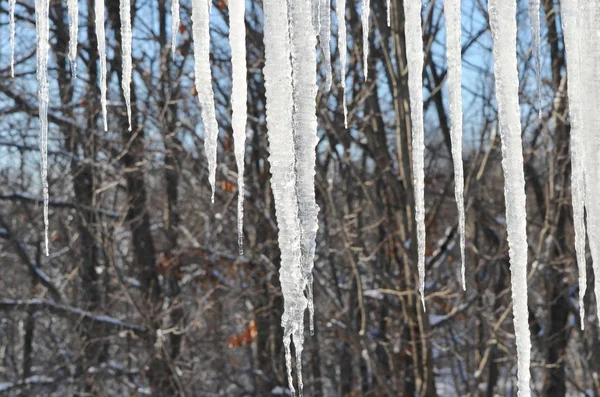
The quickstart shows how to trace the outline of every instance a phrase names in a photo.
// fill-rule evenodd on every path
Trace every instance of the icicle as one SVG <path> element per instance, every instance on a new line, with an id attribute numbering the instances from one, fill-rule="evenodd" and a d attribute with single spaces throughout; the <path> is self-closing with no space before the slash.
<path id="1" fill-rule="evenodd" d="M 172 18 L 171 29 L 172 38 L 171 43 L 172 57 L 174 61 L 175 57 L 177 46 L 177 36 L 179 28 L 180 22 L 180 9 L 179 0 L 172 0 L 171 9 L 171 14 Z"/>
<path id="2" fill-rule="evenodd" d="M 131 115 L 130 88 L 132 75 L 132 46 L 131 13 L 131 7 L 130 0 L 120 0 L 120 13 L 121 27 L 122 49 L 122 87 L 126 105 L 129 124 L 129 132 L 132 128 Z"/>
<path id="3" fill-rule="evenodd" d="M 46 255 L 49 256 L 49 243 L 48 236 L 49 224 L 48 209 L 49 197 L 48 174 L 48 119 L 47 119 L 49 99 L 48 70 L 49 28 L 49 0 L 35 0 L 36 37 L 37 45 L 37 66 L 36 75 L 38 82 L 38 95 L 39 107 L 40 129 L 40 152 L 41 174 L 44 204 L 43 212 L 45 235 L 45 245 Z"/>
<path id="4" fill-rule="evenodd" d="M 366 82 L 368 75 L 368 67 L 369 45 L 370 16 L 370 0 L 362 0 L 361 21 L 362 26 L 363 44 L 363 62 L 364 78 Z M 420 7 L 420 0 L 418 0 L 419 5 Z"/>
<path id="5" fill-rule="evenodd" d="M 387 26 L 390 27 L 391 25 L 391 0 L 387 0 Z"/>
<path id="6" fill-rule="evenodd" d="M 425 310 L 424 291 L 425 265 L 425 215 L 424 192 L 424 137 L 423 114 L 422 84 L 423 56 L 421 21 L 421 1 L 404 1 L 405 15 L 405 32 L 406 52 L 408 68 L 408 80 L 412 129 L 412 145 L 415 205 L 415 216 L 417 232 L 418 256 L 419 289 L 422 303 Z"/>
<path id="7" fill-rule="evenodd" d="M 319 40 L 324 62 L 326 77 L 325 89 L 329 92 L 332 82 L 332 67 L 331 62 L 330 39 L 330 33 L 331 29 L 330 22 L 330 14 L 331 10 L 330 5 L 330 0 L 320 0 L 319 13 L 319 24 L 320 28 L 319 33 Z"/>
<path id="8" fill-rule="evenodd" d="M 310 0 L 311 2 L 311 11 L 312 15 L 311 18 L 313 25 L 315 34 L 317 37 L 320 33 L 320 11 L 321 1 L 323 0 Z"/>
<path id="9" fill-rule="evenodd" d="M 337 0 L 336 5 L 336 12 L 338 28 L 338 47 L 340 67 L 340 72 L 341 76 L 340 79 L 342 90 L 343 107 L 345 128 L 348 128 L 346 98 L 346 94 L 345 90 L 346 86 L 346 60 L 347 52 L 346 29 L 346 22 L 345 18 L 346 8 L 346 0 Z"/>
<path id="10" fill-rule="evenodd" d="M 464 256 L 465 246 L 465 223 L 464 200 L 463 194 L 464 188 L 464 183 L 462 157 L 462 108 L 461 85 L 462 68 L 461 61 L 461 13 L 460 0 L 445 0 L 444 5 L 444 10 L 446 21 L 446 36 L 448 68 L 449 110 L 450 110 L 451 122 L 452 155 L 454 167 L 455 189 L 455 196 L 458 212 L 460 243 L 461 267 L 461 278 L 463 290 L 466 290 L 465 269 L 465 260 Z"/>
<path id="11" fill-rule="evenodd" d="M 538 113 L 539 118 L 542 119 L 541 90 L 542 86 L 541 69 L 541 60 L 540 51 L 541 47 L 540 18 L 540 0 L 529 0 L 529 6 L 528 10 L 531 26 L 533 41 L 533 53 L 536 65 L 535 68 L 537 83 L 537 92 L 539 108 Z"/>
<path id="12" fill-rule="evenodd" d="M 496 95 L 498 106 L 498 116 L 502 145 L 502 160 L 505 184 L 506 215 L 509 249 L 515 334 L 516 338 L 518 362 L 518 397 L 530 396 L 530 374 L 529 370 L 531 345 L 528 321 L 527 268 L 527 256 L 526 203 L 520 119 L 516 40 L 517 36 L 516 21 L 516 1 L 488 0 L 490 25 L 493 39 L 494 73 L 496 84 Z"/>
<path id="13" fill-rule="evenodd" d="M 282 316 L 283 338 L 289 385 L 293 395 L 295 392 L 292 381 L 291 354 L 290 347 L 293 342 L 297 353 L 302 351 L 302 336 L 304 313 L 308 303 L 304 292 L 303 275 L 301 266 L 300 227 L 298 216 L 298 199 L 296 193 L 295 159 L 294 140 L 292 129 L 293 98 L 290 42 L 288 18 L 281 18 L 288 14 L 287 1 L 277 0 L 263 0 L 264 18 L 264 35 L 265 57 L 264 71 L 266 102 L 266 112 L 270 157 L 271 184 L 275 201 L 275 207 L 279 231 L 278 236 L 280 251 L 280 279 L 284 302 L 284 312 Z"/>
<path id="14" fill-rule="evenodd" d="M 105 32 L 104 21 L 105 19 L 104 0 L 95 0 L 95 20 L 98 50 L 100 63 L 100 79 L 101 103 L 104 127 L 104 130 L 107 131 L 107 109 L 106 111 L 107 103 L 107 87 L 106 76 L 107 72 L 106 65 L 105 40 Z"/>
<path id="15" fill-rule="evenodd" d="M 69 48 L 69 52 L 68 56 L 71 64 L 72 77 L 76 79 L 77 67 L 77 56 L 78 34 L 78 0 L 68 0 L 69 28 L 70 35 Z"/>
<path id="16" fill-rule="evenodd" d="M 243 216 L 244 192 L 244 157 L 245 151 L 247 108 L 246 52 L 245 11 L 245 0 L 230 0 L 229 12 L 230 24 L 229 36 L 231 49 L 232 75 L 232 125 L 234 141 L 236 162 L 238 171 L 238 242 L 240 254 L 243 255 Z"/>
<path id="17" fill-rule="evenodd" d="M 293 98 L 294 107 L 293 116 L 294 145 L 296 153 L 296 187 L 298 198 L 298 209 L 301 232 L 301 269 L 308 300 L 310 331 L 314 334 L 314 314 L 312 280 L 312 272 L 314 264 L 319 209 L 316 203 L 315 192 L 315 180 L 316 146 L 318 142 L 316 108 L 317 85 L 315 72 L 316 68 L 316 62 L 314 54 L 316 43 L 316 38 L 310 26 L 311 22 L 311 12 L 308 2 L 302 1 L 289 2 L 289 12 L 291 47 Z M 330 10 L 328 2 L 321 5 L 322 9 Z"/>
<path id="18" fill-rule="evenodd" d="M 11 62 L 11 77 L 14 78 L 14 57 L 15 41 L 14 43 L 15 37 L 15 12 L 16 0 L 9 0 L 9 8 L 10 18 L 9 22 L 10 28 L 10 40 Z"/>
<path id="19" fill-rule="evenodd" d="M 571 156 L 572 165 L 571 169 L 573 217 L 575 233 L 575 247 L 579 278 L 579 294 L 580 324 L 583 331 L 585 324 L 585 311 L 584 298 L 587 287 L 587 282 L 585 248 L 585 242 L 586 236 L 584 214 L 585 192 L 585 164 L 584 157 L 585 147 L 584 134 L 587 129 L 583 124 L 581 101 L 582 88 L 580 51 L 578 14 L 579 0 L 572 0 L 570 5 L 561 7 L 561 18 L 564 37 L 565 48 L 567 56 L 569 112 L 570 116 Z"/>
<path id="20" fill-rule="evenodd" d="M 206 155 L 208 163 L 209 179 L 212 191 L 211 200 L 214 203 L 216 169 L 218 134 L 218 125 L 216 119 L 214 97 L 212 85 L 212 74 L 210 64 L 210 21 L 209 6 L 210 0 L 192 0 L 192 15 L 194 47 L 195 67 L 195 84 L 201 109 L 201 116 L 204 126 L 205 138 L 204 142 Z"/>

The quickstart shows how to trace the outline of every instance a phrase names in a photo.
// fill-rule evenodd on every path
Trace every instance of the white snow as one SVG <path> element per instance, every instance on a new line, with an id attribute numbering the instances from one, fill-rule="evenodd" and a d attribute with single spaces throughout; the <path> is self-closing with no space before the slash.
<path id="1" fill-rule="evenodd" d="M 533 44 L 533 52 L 535 63 L 535 67 L 538 102 L 539 107 L 538 112 L 540 120 L 542 116 L 541 97 L 541 89 L 542 85 L 541 72 L 541 63 L 540 49 L 541 45 L 540 28 L 540 0 L 529 0 L 528 12 L 531 25 Z"/>
<path id="2" fill-rule="evenodd" d="M 506 214 L 511 274 L 514 321 L 518 361 L 518 397 L 526 397 L 530 395 L 530 355 L 531 345 L 528 321 L 527 266 L 527 257 L 526 202 L 524 177 L 519 100 L 519 84 L 517 68 L 516 30 L 516 2 L 501 0 L 489 0 L 488 5 L 493 42 L 494 71 L 498 109 L 498 116 L 502 145 L 502 161 L 505 183 Z"/>
<path id="3" fill-rule="evenodd" d="M 72 77 L 75 78 L 77 71 L 77 56 L 78 34 L 78 0 L 68 0 L 67 3 L 68 7 L 69 23 L 69 32 L 70 36 L 69 47 L 69 52 L 68 56 L 71 64 Z"/>
<path id="4" fill-rule="evenodd" d="M 15 41 L 14 43 L 15 37 L 15 12 L 16 0 L 9 0 L 9 13 L 10 37 L 11 65 L 10 63 L 11 73 L 11 77 L 14 78 L 14 55 Z"/>
<path id="5" fill-rule="evenodd" d="M 95 21 L 98 50 L 98 52 L 100 63 L 100 79 L 101 103 L 104 127 L 104 130 L 107 131 L 107 87 L 106 77 L 107 71 L 105 45 L 105 29 L 104 25 L 105 17 L 104 0 L 97 0 L 95 3 Z"/>
<path id="6" fill-rule="evenodd" d="M 584 84 L 581 78 L 581 61 L 578 13 L 579 5 L 579 0 L 572 0 L 569 7 L 561 6 L 561 18 L 564 35 L 564 40 L 567 57 L 569 112 L 570 116 L 571 156 L 572 165 L 571 170 L 573 218 L 575 234 L 575 247 L 579 278 L 579 303 L 581 328 L 583 331 L 585 324 L 585 307 L 583 299 L 587 288 L 585 241 L 586 237 L 584 213 L 585 193 L 585 135 L 587 128 L 584 128 L 581 99 L 581 92 Z"/>
<path id="7" fill-rule="evenodd" d="M 230 24 L 229 38 L 231 47 L 232 77 L 232 95 L 231 99 L 232 107 L 232 125 L 236 160 L 238 172 L 238 243 L 241 256 L 243 252 L 243 219 L 244 189 L 244 160 L 246 133 L 247 107 L 246 53 L 245 10 L 245 0 L 230 0 L 229 12 Z"/>
<path id="8" fill-rule="evenodd" d="M 331 88 L 332 80 L 332 67 L 331 62 L 330 39 L 331 25 L 330 27 L 331 13 L 330 0 L 320 0 L 319 11 L 319 40 L 324 62 L 326 80 L 325 87 L 327 91 Z M 312 52 L 310 57 L 313 57 Z"/>
<path id="9" fill-rule="evenodd" d="M 345 128 L 348 128 L 348 116 L 346 100 L 346 63 L 347 49 L 346 26 L 345 14 L 346 10 L 346 0 L 337 0 L 336 5 L 336 12 L 338 27 L 338 47 L 341 77 L 340 78 L 342 90 L 342 104 L 344 115 Z"/>
<path id="10" fill-rule="evenodd" d="M 48 183 L 48 122 L 47 118 L 49 99 L 48 70 L 49 30 L 49 0 L 35 0 L 35 7 L 36 30 L 37 54 L 37 66 L 36 75 L 38 82 L 38 96 L 39 108 L 40 130 L 40 152 L 41 174 L 44 203 L 43 213 L 45 234 L 45 245 L 46 255 L 49 256 L 49 248 L 48 231 L 49 227 L 48 214 L 49 190 Z"/>
<path id="11" fill-rule="evenodd" d="M 131 5 L 130 0 L 120 0 L 121 39 L 122 43 L 122 87 L 127 110 L 129 126 L 129 132 L 132 128 L 131 115 L 130 88 L 132 76 L 132 50 Z"/>
<path id="12" fill-rule="evenodd" d="M 171 18 L 172 16 L 171 31 L 172 37 L 171 42 L 172 58 L 175 59 L 175 57 L 177 46 L 177 36 L 179 28 L 180 22 L 180 9 L 179 0 L 172 0 L 171 7 Z"/>
<path id="13" fill-rule="evenodd" d="M 368 77 L 368 68 L 369 46 L 370 17 L 370 0 L 362 0 L 361 21 L 362 27 L 363 49 L 363 71 L 365 82 Z"/>
<path id="14" fill-rule="evenodd" d="M 460 0 L 444 0 L 444 10 L 446 21 L 446 39 L 448 66 L 449 107 L 451 120 L 451 133 L 452 155 L 454 167 L 455 191 L 455 199 L 457 204 L 460 245 L 461 265 L 461 279 L 463 290 L 466 290 L 465 269 L 465 260 L 464 256 L 465 246 L 465 222 L 464 199 L 463 195 L 464 191 L 464 182 L 462 158 L 462 103 L 461 80 L 462 75 L 461 54 L 461 13 Z"/>
<path id="15" fill-rule="evenodd" d="M 214 202 L 218 135 L 218 126 L 215 113 L 215 107 L 213 90 L 212 85 L 212 75 L 210 63 L 210 30 L 209 9 L 211 0 L 192 0 L 192 15 L 194 47 L 195 67 L 195 84 L 201 109 L 201 116 L 204 126 L 205 140 L 204 138 L 205 151 L 208 163 L 209 181 L 212 190 L 211 201 Z"/>
<path id="16" fill-rule="evenodd" d="M 425 309 L 424 292 L 425 270 L 425 214 L 424 191 L 424 140 L 422 79 L 423 61 L 423 48 L 421 24 L 421 1 L 404 1 L 405 17 L 405 30 L 406 52 L 408 68 L 408 84 L 410 100 L 412 131 L 412 158 L 414 182 L 415 216 L 417 230 L 419 289 L 423 306 Z"/>

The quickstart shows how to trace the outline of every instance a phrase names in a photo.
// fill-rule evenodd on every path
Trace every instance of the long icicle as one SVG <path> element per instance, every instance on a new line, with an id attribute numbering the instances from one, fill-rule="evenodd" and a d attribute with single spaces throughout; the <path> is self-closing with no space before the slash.
<path id="1" fill-rule="evenodd" d="M 449 107 L 451 119 L 451 130 L 452 156 L 454 168 L 455 190 L 455 196 L 458 212 L 458 220 L 460 240 L 461 270 L 461 279 L 463 290 L 466 290 L 465 269 L 465 222 L 464 197 L 464 182 L 462 158 L 462 119 L 463 115 L 462 110 L 462 100 L 461 79 L 462 75 L 461 54 L 461 4 L 460 0 L 445 0 L 444 5 L 444 10 L 446 21 L 446 36 L 448 68 Z"/>
<path id="2" fill-rule="evenodd" d="M 392 10 L 391 9 L 392 5 L 391 4 L 391 0 L 387 0 L 387 6 L 386 10 L 387 14 L 386 16 L 387 26 L 390 27 L 391 25 L 391 14 Z"/>
<path id="3" fill-rule="evenodd" d="M 132 76 L 132 33 L 131 10 L 131 5 L 130 0 L 120 0 L 120 13 L 121 27 L 122 49 L 122 87 L 127 111 L 129 126 L 129 131 L 132 131 L 130 88 Z"/>
<path id="4" fill-rule="evenodd" d="M 346 0 L 337 0 L 336 5 L 336 12 L 338 28 L 338 48 L 340 67 L 340 79 L 342 90 L 342 102 L 344 117 L 344 122 L 345 128 L 348 128 L 348 116 L 346 100 L 346 67 L 347 45 L 346 21 L 345 17 L 346 11 Z"/>
<path id="5" fill-rule="evenodd" d="M 331 14 L 330 0 L 320 0 L 319 11 L 319 40 L 324 63 L 326 80 L 325 84 L 325 88 L 327 91 L 331 88 L 332 80 L 331 49 L 330 51 L 330 37 L 331 27 L 330 22 L 331 18 L 330 14 Z"/>
<path id="6" fill-rule="evenodd" d="M 106 77 L 107 73 L 105 45 L 105 29 L 104 25 L 105 17 L 104 0 L 95 0 L 95 21 L 98 50 L 98 52 L 100 63 L 100 81 L 101 101 L 104 129 L 106 131 L 108 130 L 107 125 L 107 84 Z"/>
<path id="7" fill-rule="evenodd" d="M 78 0 L 68 0 L 69 30 L 70 37 L 69 46 L 69 51 L 68 56 L 70 61 L 72 76 L 74 78 L 76 78 L 77 70 L 77 56 L 78 34 L 78 21 L 79 19 Z"/>
<path id="8" fill-rule="evenodd" d="M 298 198 L 298 208 L 301 232 L 301 257 L 302 281 L 305 285 L 308 301 L 310 332 L 314 334 L 313 280 L 312 273 L 314 263 L 318 225 L 318 214 L 319 208 L 316 203 L 315 184 L 316 146 L 318 142 L 316 108 L 317 85 L 315 71 L 317 66 L 315 58 L 316 36 L 311 28 L 310 7 L 308 2 L 304 1 L 289 2 L 293 96 L 294 109 L 293 117 L 294 144 L 296 152 L 296 186 Z M 330 11 L 329 0 L 320 6 Z M 330 23 L 326 22 L 328 28 Z"/>
<path id="9" fill-rule="evenodd" d="M 425 308 L 424 284 L 425 274 L 425 241 L 426 237 L 425 226 L 424 179 L 424 137 L 422 83 L 423 59 L 423 47 L 421 23 L 421 1 L 404 1 L 405 19 L 405 30 L 406 52 L 408 68 L 408 79 L 412 132 L 412 157 L 414 184 L 415 208 L 415 218 L 417 231 L 419 290 L 424 310 Z"/>
<path id="10" fill-rule="evenodd" d="M 535 61 L 535 67 L 538 103 L 539 107 L 538 111 L 538 115 L 541 120 L 542 116 L 542 107 L 541 103 L 542 83 L 541 52 L 540 5 L 540 0 L 529 0 L 528 14 L 530 19 L 533 42 L 533 53 Z"/>
<path id="11" fill-rule="evenodd" d="M 244 164 L 246 132 L 247 111 L 246 46 L 245 15 L 245 0 L 230 0 L 229 12 L 230 24 L 229 35 L 231 50 L 232 74 L 232 95 L 231 99 L 232 107 L 232 124 L 235 152 L 238 174 L 238 243 L 240 254 L 243 255 L 243 224 L 244 184 Z"/>
<path id="12" fill-rule="evenodd" d="M 177 46 L 177 36 L 179 28 L 180 22 L 180 7 L 179 0 L 172 0 L 171 7 L 171 15 L 172 19 L 171 28 L 171 33 L 172 37 L 171 42 L 172 58 L 175 59 L 176 52 Z"/>
<path id="13" fill-rule="evenodd" d="M 368 78 L 368 68 L 369 46 L 370 17 L 370 0 L 362 0 L 361 20 L 362 28 L 363 50 L 363 71 L 365 82 Z M 410 3 L 412 1 L 407 1 Z"/>
<path id="14" fill-rule="evenodd" d="M 288 18 L 282 17 L 287 15 L 288 9 L 287 1 L 277 0 L 263 0 L 264 18 L 264 40 L 265 54 L 264 75 L 265 83 L 267 128 L 269 143 L 271 182 L 274 197 L 278 229 L 278 238 L 280 250 L 280 279 L 284 302 L 284 312 L 282 316 L 283 339 L 289 386 L 294 396 L 295 392 L 293 385 L 291 351 L 291 346 L 293 342 L 297 355 L 302 351 L 304 316 L 307 305 L 302 278 L 302 270 L 300 264 L 300 228 L 298 216 L 298 202 L 296 193 L 295 152 L 292 128 L 293 99 L 290 39 Z"/>
<path id="15" fill-rule="evenodd" d="M 10 18 L 9 22 L 10 28 L 10 40 L 11 62 L 10 66 L 11 70 L 11 77 L 14 78 L 14 60 L 15 38 L 15 12 L 16 0 L 9 0 L 9 10 Z"/>
<path id="16" fill-rule="evenodd" d="M 192 15 L 194 47 L 195 69 L 195 84 L 201 109 L 201 116 L 204 126 L 205 139 L 204 142 L 209 174 L 209 182 L 212 190 L 211 201 L 214 203 L 218 136 L 218 125 L 216 119 L 214 97 L 212 85 L 212 73 L 210 63 L 210 19 L 209 21 L 210 0 L 192 0 Z"/>
<path id="17" fill-rule="evenodd" d="M 518 397 L 526 397 L 530 396 L 530 354 L 531 346 L 528 320 L 527 269 L 527 258 L 528 252 L 526 222 L 526 203 L 519 101 L 519 81 L 518 77 L 516 40 L 517 36 L 516 17 L 516 2 L 503 0 L 488 0 L 490 25 L 493 41 L 494 72 L 496 84 L 496 95 L 498 106 L 498 116 L 502 145 L 502 161 L 505 184 L 506 218 L 509 248 L 514 321 L 518 361 Z"/>
<path id="18" fill-rule="evenodd" d="M 49 35 L 49 0 L 35 0 L 35 7 L 36 30 L 37 48 L 37 66 L 36 75 L 38 82 L 39 117 L 40 121 L 40 152 L 41 174 L 44 205 L 43 212 L 45 235 L 45 245 L 46 255 L 49 256 L 49 242 L 48 238 L 49 222 L 48 210 L 49 198 L 48 171 L 48 119 L 47 119 L 49 100 L 48 67 Z"/>

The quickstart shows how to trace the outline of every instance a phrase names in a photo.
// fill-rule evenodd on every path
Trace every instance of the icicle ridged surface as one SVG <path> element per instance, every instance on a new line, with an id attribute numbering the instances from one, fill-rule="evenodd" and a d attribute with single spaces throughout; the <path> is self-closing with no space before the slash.
<path id="1" fill-rule="evenodd" d="M 586 236 L 584 212 L 585 200 L 585 163 L 584 159 L 585 145 L 584 136 L 586 129 L 583 123 L 583 117 L 581 103 L 581 91 L 584 83 L 581 78 L 581 59 L 578 14 L 579 0 L 572 0 L 568 7 L 561 7 L 561 17 L 565 48 L 567 55 L 569 115 L 570 115 L 571 159 L 572 164 L 571 171 L 571 184 L 574 228 L 575 234 L 575 247 L 579 278 L 579 294 L 580 324 L 583 331 L 585 324 L 585 311 L 584 298 L 587 287 L 586 260 Z"/>
<path id="2" fill-rule="evenodd" d="M 245 0 L 230 0 L 229 11 L 230 25 L 229 36 L 231 49 L 232 75 L 232 95 L 231 99 L 232 107 L 232 124 L 235 152 L 238 174 L 238 243 L 241 256 L 243 248 L 243 219 L 244 189 L 244 163 L 246 132 L 247 109 L 246 50 L 245 11 Z"/>
<path id="3" fill-rule="evenodd" d="M 419 288 L 422 304 L 425 309 L 424 292 L 425 266 L 425 241 L 426 237 L 425 228 L 424 178 L 424 140 L 422 79 L 423 63 L 423 48 L 421 24 L 421 1 L 404 1 L 405 17 L 405 31 L 406 51 L 408 70 L 408 84 L 410 100 L 410 106 L 412 129 L 412 158 L 414 182 L 415 210 L 415 216 L 417 233 Z"/>
<path id="4" fill-rule="evenodd" d="M 528 252 L 526 223 L 527 219 L 520 116 L 516 40 L 517 36 L 516 19 L 516 2 L 503 0 L 489 0 L 488 5 L 493 42 L 494 70 L 499 124 L 502 143 L 502 162 L 505 184 L 506 218 L 509 248 L 514 321 L 518 361 L 518 397 L 526 397 L 530 395 L 530 356 L 531 346 L 528 320 L 527 267 Z"/>
<path id="5" fill-rule="evenodd" d="M 101 101 L 104 129 L 107 132 L 107 83 L 106 78 L 107 72 L 105 44 L 105 28 L 104 24 L 105 18 L 104 0 L 95 0 L 95 21 L 97 41 L 100 64 L 100 81 Z"/>
<path id="6" fill-rule="evenodd" d="M 325 87 L 327 91 L 331 88 L 332 80 L 332 71 L 331 58 L 330 43 L 331 21 L 331 13 L 330 0 L 320 0 L 319 13 L 319 40 L 322 53 L 326 79 Z"/>
<path id="7" fill-rule="evenodd" d="M 70 39 L 69 44 L 69 52 L 68 56 L 71 64 L 72 77 L 75 78 L 77 71 L 77 56 L 78 34 L 78 0 L 68 0 L 69 28 Z"/>
<path id="8" fill-rule="evenodd" d="M 180 9 L 179 0 L 172 0 L 171 7 L 171 18 L 172 16 L 171 31 L 172 36 L 171 43 L 172 57 L 175 58 L 176 51 L 177 47 L 177 36 L 179 28 L 180 22 Z"/>
<path id="9" fill-rule="evenodd" d="M 340 73 L 341 75 L 340 79 L 342 90 L 342 104 L 344 115 L 345 128 L 348 128 L 346 96 L 346 68 L 347 46 L 347 39 L 345 14 L 346 10 L 346 0 L 337 0 L 336 5 L 336 12 L 338 27 L 338 47 L 340 67 Z"/>
<path id="10" fill-rule="evenodd" d="M 122 49 L 122 87 L 127 110 L 129 126 L 129 132 L 132 128 L 131 113 L 130 88 L 132 75 L 132 32 L 131 9 L 130 0 L 120 0 L 120 13 L 121 27 Z"/>
<path id="11" fill-rule="evenodd" d="M 212 85 L 212 73 L 210 65 L 210 25 L 209 14 L 210 0 L 192 0 L 192 15 L 194 47 L 195 69 L 195 84 L 201 109 L 201 117 L 203 122 L 205 137 L 204 142 L 206 155 L 208 164 L 209 180 L 212 190 L 211 199 L 214 203 L 218 135 L 218 125 L 216 119 L 214 97 Z"/>
<path id="12" fill-rule="evenodd" d="M 39 135 L 40 147 L 40 152 L 41 174 L 44 205 L 43 212 L 45 235 L 45 245 L 46 255 L 49 255 L 49 243 L 48 236 L 49 222 L 48 211 L 49 197 L 48 174 L 48 116 L 49 94 L 48 73 L 49 29 L 49 0 L 35 0 L 36 37 L 37 45 L 37 66 L 36 75 L 38 83 L 38 95 L 39 109 L 40 131 Z"/>
<path id="13" fill-rule="evenodd" d="M 265 57 L 264 73 L 266 96 L 266 113 L 269 144 L 271 180 L 279 232 L 278 238 L 281 254 L 280 279 L 284 302 L 284 312 L 282 316 L 282 326 L 284 330 L 284 346 L 289 386 L 294 394 L 291 359 L 291 345 L 293 342 L 297 358 L 297 367 L 300 363 L 303 343 L 304 314 L 308 303 L 304 291 L 300 244 L 300 226 L 298 216 L 298 199 L 296 193 L 295 152 L 292 128 L 293 101 L 292 74 L 290 59 L 289 24 L 286 17 L 288 10 L 287 1 L 277 0 L 263 0 L 264 16 L 264 35 Z M 301 368 L 297 368 L 299 378 L 301 378 Z"/>
<path id="14" fill-rule="evenodd" d="M 15 12 L 16 0 L 9 0 L 9 14 L 10 14 L 9 18 L 10 32 L 10 44 L 11 58 L 10 63 L 11 75 L 14 79 L 14 57 L 15 41 L 14 43 L 15 37 Z"/>
<path id="15" fill-rule="evenodd" d="M 362 0 L 361 21 L 362 27 L 363 49 L 363 68 L 365 82 L 368 77 L 368 68 L 369 46 L 370 17 L 370 0 Z M 419 6 L 420 8 L 420 1 L 418 1 Z"/>
<path id="16" fill-rule="evenodd" d="M 444 12 L 446 20 L 446 36 L 448 68 L 449 107 L 451 119 L 451 130 L 452 156 L 454 168 L 455 188 L 455 198 L 457 205 L 460 242 L 461 268 L 461 278 L 463 290 L 466 290 L 465 269 L 465 222 L 464 199 L 464 182 L 462 158 L 462 120 L 463 116 L 462 109 L 462 89 L 461 85 L 462 77 L 461 50 L 461 13 L 460 0 L 444 0 Z"/>
<path id="17" fill-rule="evenodd" d="M 293 117 L 294 145 L 296 153 L 296 186 L 298 198 L 298 208 L 301 232 L 301 257 L 302 281 L 307 294 L 309 314 L 310 332 L 314 334 L 314 313 L 312 285 L 313 281 L 312 274 L 314 263 L 318 225 L 318 208 L 315 195 L 315 174 L 317 135 L 316 99 L 317 93 L 315 49 L 316 45 L 316 38 L 311 27 L 310 9 L 306 1 L 291 1 L 289 5 L 292 71 L 293 97 L 294 108 Z M 329 12 L 329 5 L 328 1 L 320 7 L 326 7 Z"/>
<path id="18" fill-rule="evenodd" d="M 541 52 L 540 7 L 540 0 L 529 0 L 529 4 L 528 11 L 531 25 L 533 44 L 533 52 L 535 63 L 535 67 L 537 90 L 539 109 L 539 118 L 541 119 L 542 115 L 541 98 L 542 79 L 541 56 Z"/>

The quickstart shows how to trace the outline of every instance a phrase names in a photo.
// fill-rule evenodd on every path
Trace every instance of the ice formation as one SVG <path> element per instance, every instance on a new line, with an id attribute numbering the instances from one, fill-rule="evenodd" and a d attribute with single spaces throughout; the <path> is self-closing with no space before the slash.
<path id="1" fill-rule="evenodd" d="M 100 64 L 100 80 L 101 102 L 104 130 L 108 131 L 107 122 L 107 85 L 106 76 L 107 72 L 105 44 L 105 29 L 104 25 L 105 17 L 104 0 L 97 0 L 95 3 L 95 21 L 97 41 Z"/>
<path id="2" fill-rule="evenodd" d="M 72 77 L 75 78 L 77 71 L 77 56 L 78 34 L 78 11 L 78 0 L 68 0 L 67 3 L 68 7 L 69 23 L 69 34 L 70 38 L 69 45 L 69 51 L 68 55 L 71 65 Z"/>
<path id="3" fill-rule="evenodd" d="M 345 128 L 348 128 L 348 116 L 346 100 L 346 55 L 347 50 L 346 29 L 346 22 L 345 18 L 346 6 L 346 0 L 337 0 L 336 5 L 336 12 L 338 28 L 338 47 L 340 67 L 340 79 L 342 91 L 342 103 L 344 118 Z"/>
<path id="4" fill-rule="evenodd" d="M 14 44 L 15 36 L 15 10 L 16 0 L 9 0 L 9 14 L 10 14 L 9 18 L 10 40 L 11 63 L 10 65 L 11 75 L 14 79 L 14 54 L 15 42 Z"/>
<path id="5" fill-rule="evenodd" d="M 121 40 L 122 38 L 122 86 L 127 112 L 130 132 L 132 128 L 131 115 L 130 88 L 132 75 L 132 46 L 131 13 L 131 5 L 130 0 L 120 0 Z"/>
<path id="6" fill-rule="evenodd" d="M 424 136 L 423 113 L 423 89 L 422 80 L 423 62 L 421 1 L 404 1 L 405 19 L 405 32 L 406 52 L 408 67 L 408 83 L 410 102 L 410 109 L 412 128 L 412 156 L 415 205 L 415 215 L 417 234 L 418 267 L 419 281 L 419 291 L 423 307 L 425 309 L 424 283 L 425 275 L 425 214 L 424 191 Z"/>
<path id="7" fill-rule="evenodd" d="M 541 49 L 540 24 L 540 0 L 529 0 L 529 4 L 528 11 L 531 24 L 533 47 L 533 52 L 535 63 L 536 80 L 537 88 L 537 94 L 539 107 L 538 111 L 540 120 L 542 116 L 541 98 L 542 78 L 542 72 L 540 51 Z"/>
<path id="8" fill-rule="evenodd" d="M 212 75 L 210 63 L 210 0 L 192 0 L 192 15 L 195 67 L 195 84 L 201 109 L 201 117 L 203 122 L 205 138 L 204 141 L 205 149 L 208 165 L 209 181 L 212 190 L 211 197 L 211 201 L 214 202 L 216 170 L 218 135 L 219 130 L 216 119 L 214 97 L 212 85 Z"/>
<path id="9" fill-rule="evenodd" d="M 331 17 L 330 0 L 320 0 L 319 9 L 319 40 L 324 63 L 326 80 L 325 85 L 326 90 L 330 89 L 332 82 L 332 67 L 331 62 L 330 39 L 330 34 L 331 30 L 330 21 Z"/>
<path id="10" fill-rule="evenodd" d="M 232 74 L 232 94 L 231 98 L 232 114 L 232 125 L 234 141 L 234 147 L 238 173 L 238 242 L 240 253 L 242 255 L 243 243 L 243 215 L 244 193 L 244 164 L 246 132 L 247 106 L 246 53 L 245 10 L 245 0 L 230 0 L 230 26 L 229 35 L 231 50 Z"/>
<path id="11" fill-rule="evenodd" d="M 368 68 L 369 46 L 370 17 L 370 0 L 362 0 L 361 21 L 362 27 L 363 49 L 363 71 L 365 82 L 368 77 Z"/>
<path id="12" fill-rule="evenodd" d="M 180 9 L 179 0 L 172 0 L 171 7 L 171 18 L 172 16 L 171 31 L 172 37 L 171 42 L 172 58 L 175 59 L 175 57 L 177 46 L 177 36 L 179 28 L 180 22 Z"/>
<path id="13" fill-rule="evenodd" d="M 504 186 L 512 288 L 514 323 L 518 360 L 518 397 L 526 397 L 530 395 L 530 374 L 529 370 L 531 345 L 528 320 L 527 269 L 528 252 L 526 222 L 526 203 L 519 101 L 519 81 L 518 77 L 516 40 L 517 36 L 516 13 L 516 2 L 501 0 L 489 0 L 488 6 L 490 25 L 493 41 L 494 73 L 496 84 L 496 95 L 498 106 L 498 119 L 502 144 L 502 163 L 505 182 Z"/>

